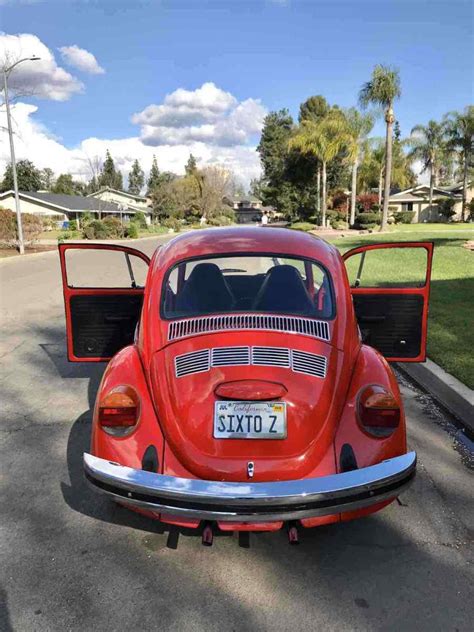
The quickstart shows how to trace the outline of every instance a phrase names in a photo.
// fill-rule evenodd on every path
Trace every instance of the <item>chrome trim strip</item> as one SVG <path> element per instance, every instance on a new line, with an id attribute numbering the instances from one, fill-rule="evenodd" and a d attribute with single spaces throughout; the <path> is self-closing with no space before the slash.
<path id="1" fill-rule="evenodd" d="M 250 522 L 297 519 L 327 515 L 369 506 L 397 496 L 412 483 L 416 470 L 416 452 L 405 454 L 359 470 L 316 478 L 264 483 L 208 481 L 167 476 L 127 467 L 84 453 L 84 466 L 86 477 L 95 489 L 125 504 L 171 515 L 193 519 Z"/>
<path id="2" fill-rule="evenodd" d="M 288 333 L 296 333 L 330 342 L 330 330 L 328 322 L 304 317 L 263 314 L 230 314 L 217 316 L 208 316 L 177 320 L 170 322 L 168 329 L 168 340 L 171 341 L 195 335 L 233 330 L 263 330 L 278 331 Z"/>

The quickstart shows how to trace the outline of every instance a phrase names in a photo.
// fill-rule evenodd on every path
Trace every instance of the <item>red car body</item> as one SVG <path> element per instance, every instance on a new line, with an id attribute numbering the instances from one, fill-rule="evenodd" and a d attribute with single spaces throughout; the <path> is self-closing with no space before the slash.
<path id="1" fill-rule="evenodd" d="M 109 361 L 100 385 L 93 416 L 90 454 L 84 454 L 85 475 L 94 487 L 124 505 L 170 524 L 192 527 L 217 524 L 223 530 L 277 530 L 286 524 L 310 527 L 364 516 L 389 504 L 413 480 L 417 455 L 407 451 L 403 404 L 395 376 L 386 360 L 417 361 L 425 360 L 430 271 L 433 247 L 431 243 L 370 244 L 341 256 L 337 249 L 313 235 L 277 228 L 241 227 L 195 231 L 182 234 L 156 250 L 150 262 L 145 254 L 125 246 L 68 243 L 59 245 L 64 290 L 69 361 Z M 109 251 L 123 252 L 130 268 L 131 256 L 149 265 L 145 286 L 137 288 L 132 272 L 130 288 L 73 287 L 68 280 L 69 256 L 73 250 L 100 251 L 105 265 Z M 426 272 L 423 282 L 400 287 L 361 287 L 360 278 L 367 252 L 414 247 L 426 255 Z M 361 259 L 356 283 L 351 288 L 344 261 L 357 254 Z M 222 267 L 223 261 L 238 261 L 246 269 Z M 267 436 L 260 438 L 263 422 Z"/>

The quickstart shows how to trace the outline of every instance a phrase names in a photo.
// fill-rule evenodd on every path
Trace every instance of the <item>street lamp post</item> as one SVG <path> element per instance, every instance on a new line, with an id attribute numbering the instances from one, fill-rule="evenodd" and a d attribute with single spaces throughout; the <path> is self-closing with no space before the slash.
<path id="1" fill-rule="evenodd" d="M 10 145 L 11 163 L 14 188 L 16 213 L 17 219 L 18 243 L 19 253 L 24 255 L 24 247 L 23 234 L 18 186 L 15 155 L 13 135 L 11 120 L 10 106 L 8 92 L 8 78 L 13 69 L 22 62 L 29 61 L 36 61 L 41 58 L 34 56 L 33 57 L 25 58 L 19 60 L 7 68 L 3 69 L 5 103 L 6 107 L 7 121 L 7 125 Z"/>

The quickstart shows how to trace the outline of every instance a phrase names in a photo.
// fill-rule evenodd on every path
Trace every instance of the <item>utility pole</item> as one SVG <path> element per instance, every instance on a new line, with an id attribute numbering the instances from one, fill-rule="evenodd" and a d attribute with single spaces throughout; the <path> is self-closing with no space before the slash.
<path id="1" fill-rule="evenodd" d="M 3 68 L 4 82 L 4 90 L 7 120 L 7 125 L 9 137 L 10 147 L 11 163 L 14 187 L 16 213 L 17 219 L 18 245 L 19 253 L 24 255 L 24 247 L 23 234 L 19 195 L 14 145 L 9 98 L 8 91 L 8 78 L 13 69 L 22 62 L 29 61 L 36 61 L 41 58 L 34 56 L 29 58 L 24 58 L 19 60 L 7 68 Z"/>

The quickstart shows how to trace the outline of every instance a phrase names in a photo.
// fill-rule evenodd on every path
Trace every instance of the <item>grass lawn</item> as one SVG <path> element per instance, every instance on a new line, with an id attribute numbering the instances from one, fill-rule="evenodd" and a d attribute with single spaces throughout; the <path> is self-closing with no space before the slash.
<path id="1" fill-rule="evenodd" d="M 415 224 L 413 225 L 398 225 L 390 233 L 363 235 L 356 235 L 344 238 L 328 239 L 343 252 L 357 246 L 369 243 L 403 241 L 433 241 L 435 245 L 432 275 L 428 337 L 428 355 L 434 361 L 471 388 L 474 387 L 474 253 L 462 247 L 466 240 L 474 240 L 474 227 L 467 225 Z M 400 250 L 396 258 L 386 259 L 373 273 L 374 279 L 386 276 L 392 281 L 416 280 L 417 275 L 422 267 L 415 250 L 404 251 L 405 256 L 399 256 Z"/>

